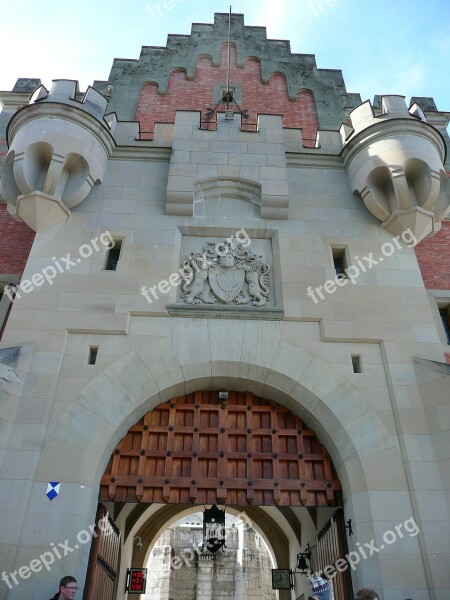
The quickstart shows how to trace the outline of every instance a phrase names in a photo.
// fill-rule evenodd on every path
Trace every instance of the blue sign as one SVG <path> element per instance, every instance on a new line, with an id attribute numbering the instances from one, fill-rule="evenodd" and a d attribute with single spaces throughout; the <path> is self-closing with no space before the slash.
<path id="1" fill-rule="evenodd" d="M 47 491 L 46 494 L 49 499 L 52 500 L 56 498 L 59 495 L 60 491 L 61 482 L 49 482 L 47 487 Z"/>

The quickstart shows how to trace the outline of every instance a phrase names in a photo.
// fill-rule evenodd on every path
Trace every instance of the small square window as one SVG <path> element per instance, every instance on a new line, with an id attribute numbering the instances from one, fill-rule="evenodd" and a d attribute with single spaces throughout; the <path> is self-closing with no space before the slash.
<path id="1" fill-rule="evenodd" d="M 234 102 L 234 88 L 230 87 L 228 91 L 226 87 L 221 89 L 221 101 L 223 104 L 230 103 Z"/>

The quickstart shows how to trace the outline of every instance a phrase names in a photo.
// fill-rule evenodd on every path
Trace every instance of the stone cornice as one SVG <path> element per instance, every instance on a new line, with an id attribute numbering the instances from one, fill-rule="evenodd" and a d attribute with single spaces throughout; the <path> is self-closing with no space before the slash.
<path id="1" fill-rule="evenodd" d="M 8 145 L 11 144 L 16 133 L 29 120 L 44 118 L 60 118 L 77 124 L 97 136 L 111 160 L 138 160 L 169 161 L 172 149 L 171 147 L 150 145 L 148 141 L 137 142 L 134 146 L 117 145 L 112 134 L 107 127 L 106 123 L 102 123 L 81 109 L 74 106 L 62 103 L 54 103 L 46 102 L 25 106 L 14 115 L 8 125 L 7 132 Z"/>
<path id="2" fill-rule="evenodd" d="M 450 112 L 437 111 L 439 112 L 425 112 L 427 123 L 435 127 L 439 127 L 446 128 L 450 120 Z"/>
<path id="3" fill-rule="evenodd" d="M 292 153 L 286 152 L 286 163 L 287 167 L 319 168 L 340 169 L 346 169 L 341 155 L 322 154 L 309 152 L 307 153 Z"/>
<path id="4" fill-rule="evenodd" d="M 446 154 L 446 145 L 443 136 L 436 128 L 429 124 L 419 120 L 407 118 L 399 118 L 382 120 L 349 137 L 341 154 L 346 168 L 356 154 L 364 147 L 378 141 L 383 141 L 390 137 L 408 135 L 413 135 L 421 137 L 432 143 L 436 148 L 443 163 L 445 162 Z"/>
<path id="5" fill-rule="evenodd" d="M 211 306 L 207 305 L 199 306 L 195 305 L 177 304 L 173 304 L 166 307 L 170 316 L 175 317 L 200 318 L 214 318 L 237 319 L 245 319 L 278 320 L 282 320 L 284 316 L 284 311 L 282 308 L 268 307 L 251 307 L 220 305 Z"/>
<path id="6" fill-rule="evenodd" d="M 28 93 L 18 92 L 0 91 L 0 106 L 5 110 L 12 111 L 16 111 L 19 106 L 28 105 L 30 94 Z"/>
<path id="7" fill-rule="evenodd" d="M 98 138 L 108 155 L 110 156 L 116 144 L 113 136 L 106 125 L 82 109 L 65 103 L 49 102 L 40 102 L 23 107 L 17 112 L 8 123 L 6 135 L 8 146 L 10 146 L 18 130 L 29 121 L 44 118 L 52 119 L 57 118 L 71 122 L 82 127 Z"/>
<path id="8" fill-rule="evenodd" d="M 169 162 L 172 150 L 172 147 L 142 146 L 115 146 L 110 156 L 110 160 L 146 160 L 164 162 Z"/>

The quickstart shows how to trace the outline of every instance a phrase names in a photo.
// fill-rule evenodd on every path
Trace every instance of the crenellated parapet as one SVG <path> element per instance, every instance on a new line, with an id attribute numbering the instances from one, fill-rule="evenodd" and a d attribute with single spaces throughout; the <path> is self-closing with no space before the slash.
<path id="1" fill-rule="evenodd" d="M 382 96 L 381 109 L 376 114 L 369 100 L 356 108 L 350 114 L 352 126 L 343 124 L 340 130 L 343 146 L 342 154 L 353 192 L 359 194 L 370 212 L 382 222 L 382 226 L 395 236 L 410 228 L 419 241 L 439 230 L 442 221 L 450 211 L 450 194 L 448 178 L 445 171 L 446 145 L 440 132 L 427 122 L 424 113 L 417 103 L 407 107 L 403 96 Z"/>
<path id="2" fill-rule="evenodd" d="M 14 216 L 24 221 L 36 231 L 63 220 L 70 214 L 70 210 L 84 200 L 94 185 L 102 181 L 105 173 L 109 154 L 114 146 L 112 131 L 116 121 L 111 115 L 105 119 L 107 99 L 91 86 L 79 101 L 78 82 L 70 80 L 55 80 L 49 92 L 43 85 L 38 87 L 31 97 L 29 104 L 21 109 L 12 117 L 7 130 L 8 152 L 3 164 L 1 182 L 1 193 L 8 203 L 8 210 Z"/>

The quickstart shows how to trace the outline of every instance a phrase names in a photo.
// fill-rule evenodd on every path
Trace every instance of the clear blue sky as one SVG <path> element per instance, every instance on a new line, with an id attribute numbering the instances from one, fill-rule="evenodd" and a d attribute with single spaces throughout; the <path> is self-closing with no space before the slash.
<path id="1" fill-rule="evenodd" d="M 318 68 L 341 68 L 348 92 L 359 92 L 363 100 L 372 99 L 375 94 L 402 94 L 409 100 L 412 95 L 434 97 L 439 110 L 450 110 L 450 4 L 449 0 L 335 0 L 232 0 L 232 11 L 245 14 L 245 25 L 266 26 L 269 38 L 290 39 L 292 52 L 315 54 Z M 168 33 L 189 34 L 192 22 L 213 23 L 215 12 L 228 12 L 230 3 L 222 0 L 111 0 L 107 2 L 87 0 L 5 0 L 0 10 L 0 90 L 11 90 L 18 77 L 39 77 L 47 87 L 57 78 L 79 79 L 82 91 L 95 79 L 107 80 L 114 57 L 138 58 L 142 44 L 165 46 Z"/>

